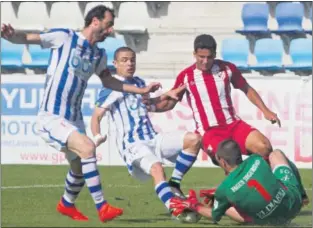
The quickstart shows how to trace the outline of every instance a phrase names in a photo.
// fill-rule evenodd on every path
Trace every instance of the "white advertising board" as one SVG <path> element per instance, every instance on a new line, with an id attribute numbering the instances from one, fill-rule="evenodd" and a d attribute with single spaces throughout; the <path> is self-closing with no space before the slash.
<path id="1" fill-rule="evenodd" d="M 248 81 L 259 93 L 269 108 L 278 113 L 282 123 L 281 128 L 264 119 L 262 114 L 245 96 L 240 90 L 232 90 L 233 102 L 238 115 L 244 120 L 258 129 L 268 137 L 272 143 L 274 148 L 281 148 L 293 162 L 302 168 L 312 168 L 312 81 L 310 77 L 305 80 L 293 77 L 289 78 L 281 78 L 249 77 Z M 42 98 L 44 82 L 44 77 L 36 75 L 2 75 L 1 96 L 1 146 L 2 164 L 31 164 L 54 165 L 67 163 L 63 154 L 48 146 L 37 135 L 35 128 L 36 115 Z M 165 113 L 151 113 L 151 120 L 156 130 L 160 131 L 195 130 L 190 108 L 184 100 L 172 110 Z M 108 133 L 110 139 L 97 149 L 97 157 L 100 165 L 124 165 L 116 148 L 113 128 L 104 120 L 102 124 L 102 131 Z M 88 134 L 90 136 L 90 117 L 98 94 L 101 88 L 100 82 L 96 79 L 92 79 L 89 84 L 84 97 L 82 107 Z M 205 154 L 201 152 L 194 166 L 207 167 L 213 166 Z M 159 79 L 163 86 L 164 91 L 172 87 L 175 79 Z"/>

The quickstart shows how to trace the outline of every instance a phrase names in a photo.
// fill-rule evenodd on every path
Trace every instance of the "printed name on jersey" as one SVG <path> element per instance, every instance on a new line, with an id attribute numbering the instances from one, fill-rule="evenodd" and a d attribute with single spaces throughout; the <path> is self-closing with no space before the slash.
<path id="1" fill-rule="evenodd" d="M 232 192 L 235 192 L 239 190 L 253 175 L 256 171 L 260 164 L 260 160 L 256 160 L 253 165 L 252 165 L 250 169 L 244 177 L 232 187 L 231 188 Z"/>
<path id="2" fill-rule="evenodd" d="M 266 205 L 266 207 L 259 212 L 258 211 L 257 216 L 261 219 L 263 219 L 270 215 L 279 205 L 282 201 L 282 200 L 285 196 L 286 195 L 286 191 L 282 188 L 280 188 L 276 195 L 273 198 L 270 202 L 270 203 Z"/>

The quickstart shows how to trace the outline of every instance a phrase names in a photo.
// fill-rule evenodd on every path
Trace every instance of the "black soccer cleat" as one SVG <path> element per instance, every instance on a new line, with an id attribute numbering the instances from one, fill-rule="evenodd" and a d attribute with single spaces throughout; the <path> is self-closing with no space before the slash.
<path id="1" fill-rule="evenodd" d="M 187 198 L 182 191 L 180 187 L 180 183 L 178 183 L 176 182 L 171 179 L 170 179 L 168 183 L 171 188 L 172 191 L 174 195 L 182 199 L 187 199 Z"/>

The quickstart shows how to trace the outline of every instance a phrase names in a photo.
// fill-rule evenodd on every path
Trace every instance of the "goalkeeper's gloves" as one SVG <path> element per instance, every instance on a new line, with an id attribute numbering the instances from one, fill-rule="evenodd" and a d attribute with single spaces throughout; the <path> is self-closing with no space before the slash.
<path id="1" fill-rule="evenodd" d="M 190 190 L 189 193 L 189 195 L 187 199 L 182 199 L 178 197 L 175 197 L 171 199 L 170 204 L 170 208 L 182 211 L 186 209 L 189 209 L 193 211 L 198 212 L 200 206 L 202 206 L 202 204 L 197 200 L 195 191 L 194 190 Z"/>
<path id="2" fill-rule="evenodd" d="M 204 203 L 208 205 L 210 207 L 212 207 L 214 203 L 215 192 L 216 190 L 215 188 L 211 188 L 213 189 L 200 190 L 200 197 L 203 198 L 204 198 Z"/>

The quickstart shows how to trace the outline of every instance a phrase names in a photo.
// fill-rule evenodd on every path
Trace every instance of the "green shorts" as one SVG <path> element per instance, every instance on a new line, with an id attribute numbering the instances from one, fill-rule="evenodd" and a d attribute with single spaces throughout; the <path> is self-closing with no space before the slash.
<path id="1" fill-rule="evenodd" d="M 286 218 L 293 218 L 298 214 L 301 209 L 302 205 L 302 200 L 299 181 L 298 181 L 291 168 L 287 166 L 283 165 L 274 168 L 273 173 L 276 178 L 282 182 L 285 187 L 289 190 L 287 190 L 287 194 L 288 202 L 286 202 L 288 205 L 289 211 L 287 212 L 286 210 Z"/>
<path id="2" fill-rule="evenodd" d="M 299 187 L 299 183 L 291 168 L 285 165 L 279 165 L 281 166 L 276 166 L 273 171 L 274 176 L 282 182 L 286 187 L 291 186 L 293 186 L 297 188 Z"/>

